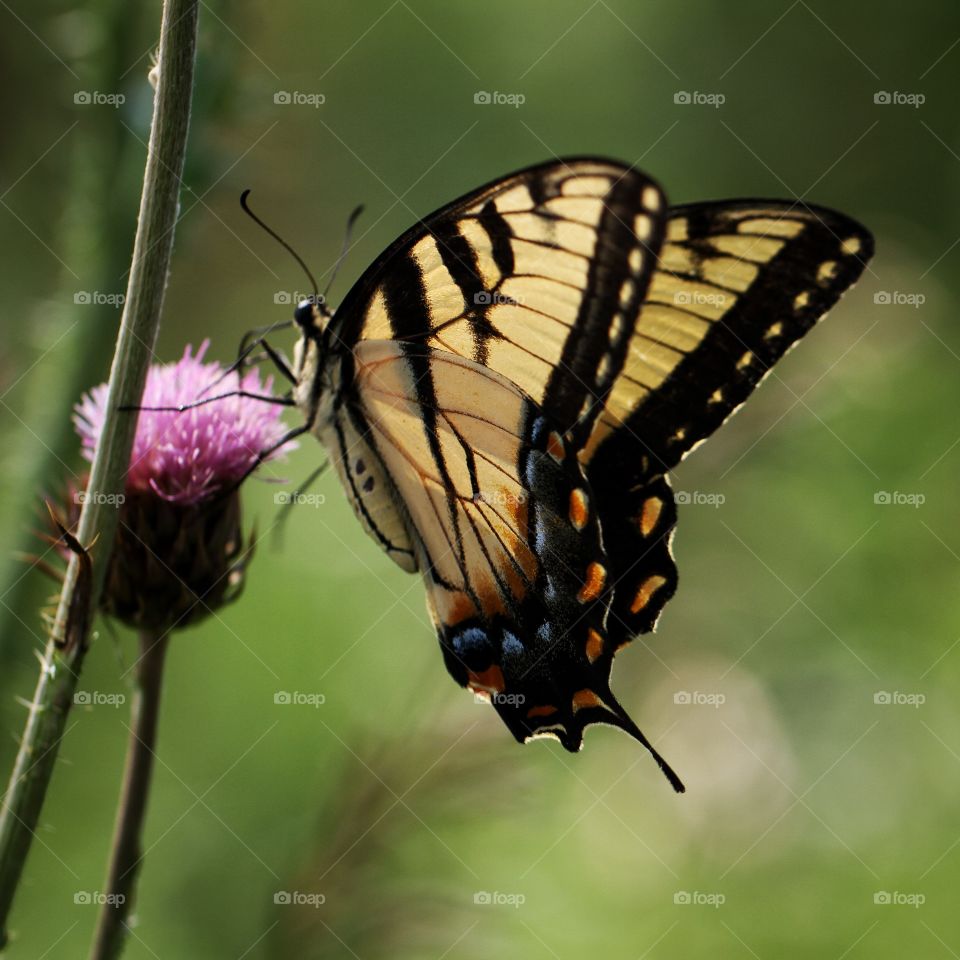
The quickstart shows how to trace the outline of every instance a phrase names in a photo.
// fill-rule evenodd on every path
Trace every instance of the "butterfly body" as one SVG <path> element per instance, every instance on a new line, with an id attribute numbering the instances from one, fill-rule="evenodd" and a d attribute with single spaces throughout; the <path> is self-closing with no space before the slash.
<path id="1" fill-rule="evenodd" d="M 682 787 L 609 690 L 613 654 L 637 634 L 651 630 L 678 581 L 669 546 L 677 513 L 666 473 L 735 410 L 773 364 L 856 279 L 871 251 L 870 234 L 840 213 L 778 202 L 746 201 L 669 208 L 660 187 L 643 174 L 612 161 L 584 158 L 544 164 L 492 183 L 441 209 L 398 239 L 359 280 L 333 316 L 322 305 L 303 303 L 294 316 L 303 334 L 295 356 L 295 399 L 311 430 L 327 447 L 348 497 L 367 534 L 403 569 L 422 574 L 446 667 L 457 682 L 488 698 L 518 741 L 550 734 L 575 751 L 588 724 L 602 721 L 624 729 L 649 747 L 676 788 Z"/>

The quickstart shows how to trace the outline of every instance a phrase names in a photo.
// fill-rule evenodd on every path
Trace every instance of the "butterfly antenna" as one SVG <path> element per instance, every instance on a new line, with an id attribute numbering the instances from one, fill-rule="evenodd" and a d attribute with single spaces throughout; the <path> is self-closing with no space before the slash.
<path id="1" fill-rule="evenodd" d="M 340 268 L 345 259 L 348 252 L 352 233 L 355 223 L 364 210 L 364 206 L 361 204 L 356 207 L 349 216 L 345 230 L 342 248 L 337 260 L 334 265 L 331 275 L 323 294 L 324 302 Z"/>
<path id="2" fill-rule="evenodd" d="M 290 244 L 253 212 L 246 201 L 251 191 L 248 187 L 241 195 L 240 202 L 246 214 L 285 249 L 290 253 L 303 270 L 310 282 L 313 290 L 314 302 L 318 305 L 322 302 L 320 298 L 317 283 L 311 271 L 303 259 Z"/>

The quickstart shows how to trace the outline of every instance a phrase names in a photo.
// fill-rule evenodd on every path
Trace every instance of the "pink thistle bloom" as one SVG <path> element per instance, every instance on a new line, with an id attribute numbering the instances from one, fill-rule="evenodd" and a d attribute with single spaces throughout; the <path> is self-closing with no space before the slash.
<path id="1" fill-rule="evenodd" d="M 277 442 L 288 430 L 280 418 L 282 406 L 244 397 L 228 397 L 185 410 L 141 410 L 125 488 L 129 494 L 151 493 L 173 504 L 197 504 L 236 484 L 252 467 L 259 451 Z M 262 394 L 271 394 L 272 377 L 261 383 L 259 373 L 252 369 L 241 378 L 231 376 L 214 385 L 225 371 L 218 362 L 202 362 L 210 341 L 205 339 L 193 357 L 189 344 L 179 362 L 150 366 L 141 405 L 145 407 L 176 407 L 237 389 Z M 102 384 L 89 391 L 75 407 L 74 423 L 82 440 L 82 454 L 91 462 L 107 411 L 107 384 Z"/>
<path id="2" fill-rule="evenodd" d="M 287 431 L 280 418 L 281 406 L 248 397 L 225 397 L 183 411 L 179 407 L 239 389 L 270 396 L 272 380 L 261 381 L 257 371 L 223 378 L 224 369 L 219 363 L 202 361 L 209 344 L 206 340 L 193 356 L 189 345 L 178 362 L 150 367 L 138 415 L 137 429 L 124 494 L 119 503 L 119 524 L 107 568 L 100 610 L 139 630 L 168 631 L 195 623 L 240 595 L 254 546 L 243 537 L 239 483 L 256 463 L 259 452 L 279 442 Z M 104 383 L 87 393 L 75 408 L 75 420 L 85 458 L 92 460 L 107 412 L 108 388 Z"/>

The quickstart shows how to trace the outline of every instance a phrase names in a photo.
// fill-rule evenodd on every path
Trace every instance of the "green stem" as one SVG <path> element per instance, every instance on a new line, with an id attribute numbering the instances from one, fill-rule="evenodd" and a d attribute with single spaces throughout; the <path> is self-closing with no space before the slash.
<path id="1" fill-rule="evenodd" d="M 115 960 L 121 955 L 126 937 L 128 918 L 132 909 L 138 875 L 143 856 L 141 840 L 146 813 L 156 743 L 165 655 L 169 636 L 141 633 L 136 670 L 136 687 L 132 703 L 130 735 L 122 789 L 114 831 L 109 869 L 104 891 L 107 895 L 102 906 L 89 960 Z"/>
<path id="2" fill-rule="evenodd" d="M 136 429 L 136 418 L 119 408 L 136 405 L 141 397 L 159 325 L 171 256 L 191 105 L 196 44 L 198 0 L 165 0 L 162 13 L 158 82 L 135 242 L 122 319 L 109 382 L 107 413 L 91 469 L 88 493 L 80 515 L 77 538 L 85 546 L 96 544 L 88 574 L 85 557 L 71 557 L 22 740 L 0 812 L 0 948 L 7 940 L 7 920 L 49 785 L 88 642 L 89 626 L 96 610 L 117 525 L 117 496 L 122 493 Z"/>

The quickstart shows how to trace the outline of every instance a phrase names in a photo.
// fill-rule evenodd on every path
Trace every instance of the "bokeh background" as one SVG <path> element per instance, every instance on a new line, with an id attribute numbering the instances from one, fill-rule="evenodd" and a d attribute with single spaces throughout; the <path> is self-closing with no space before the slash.
<path id="1" fill-rule="evenodd" d="M 958 469 L 960 198 L 960 8 L 950 2 L 828 4 L 825 0 L 644 3 L 617 0 L 452 4 L 419 0 L 233 5 L 202 3 L 200 62 L 182 210 L 158 358 L 177 359 L 186 343 L 212 338 L 211 355 L 228 361 L 243 330 L 286 317 L 305 280 L 289 257 L 239 211 L 240 190 L 322 275 L 333 264 L 351 207 L 368 205 L 331 300 L 413 219 L 498 174 L 557 155 L 588 152 L 635 162 L 658 178 L 675 202 L 738 196 L 795 197 L 844 210 L 875 231 L 878 253 L 856 290 L 783 363 L 736 418 L 676 471 L 675 487 L 687 495 L 675 542 L 682 582 L 656 633 L 619 658 L 614 680 L 621 699 L 686 780 L 689 794 L 675 797 L 643 750 L 612 730 L 595 727 L 578 757 L 549 742 L 519 748 L 493 714 L 448 680 L 431 634 L 418 581 L 401 573 L 364 536 L 330 474 L 317 485 L 323 504 L 299 508 L 281 546 L 273 543 L 277 489 L 294 489 L 322 457 L 311 441 L 272 471 L 289 485 L 248 484 L 244 509 L 263 537 L 244 598 L 173 643 L 131 958 L 744 957 L 948 957 L 960 954 L 956 891 L 960 885 L 960 631 Z M 5 779 L 33 687 L 51 583 L 21 561 L 41 499 L 81 468 L 70 405 L 107 373 L 136 215 L 151 97 L 147 81 L 160 5 L 102 2 L 17 4 L 0 8 L 2 343 L 0 354 L 0 758 Z M 83 956 L 96 916 L 76 895 L 101 889 L 126 736 L 127 705 L 76 708 L 13 917 L 12 959 Z M 96 700 L 127 696 L 132 637 L 103 623 L 79 686 Z M 474 103 L 478 91 L 523 95 L 522 106 Z M 323 695 L 323 706 L 274 703 L 277 692 Z M 675 103 L 679 91 L 724 96 L 721 106 Z M 74 102 L 78 92 L 124 95 L 123 105 Z"/>

